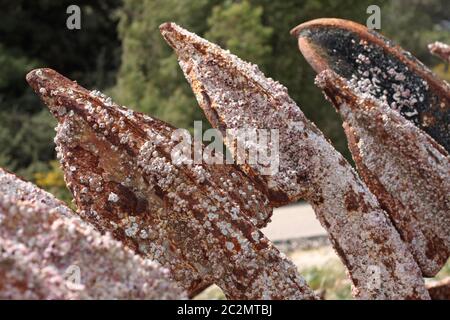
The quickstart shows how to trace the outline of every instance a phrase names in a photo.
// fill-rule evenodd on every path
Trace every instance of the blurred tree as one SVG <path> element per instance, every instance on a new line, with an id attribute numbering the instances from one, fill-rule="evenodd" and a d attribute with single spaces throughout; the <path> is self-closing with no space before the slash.
<path id="1" fill-rule="evenodd" d="M 450 71 L 449 64 L 447 63 L 443 63 L 436 65 L 433 69 L 433 70 L 440 78 L 445 80 L 450 83 Z"/>
<path id="2" fill-rule="evenodd" d="M 430 55 L 427 49 L 427 44 L 436 41 L 440 41 L 450 43 L 450 13 L 448 0 L 398 0 L 391 1 L 383 8 L 382 19 L 382 24 L 383 32 L 398 43 L 407 50 L 411 51 L 413 54 L 426 64 L 432 65 L 438 63 L 438 59 Z"/>
<path id="3" fill-rule="evenodd" d="M 51 193 L 59 199 L 64 201 L 70 205 L 71 205 L 72 196 L 70 192 L 67 188 L 64 180 L 64 176 L 58 161 L 54 160 L 50 162 L 50 169 L 46 171 L 41 172 L 37 172 L 34 174 L 34 178 L 36 185 L 46 190 Z"/>
<path id="4" fill-rule="evenodd" d="M 82 0 L 75 3 L 81 7 L 81 30 L 67 30 L 66 25 L 67 14 L 65 9 L 74 2 L 67 0 L 54 1 L 0 0 L 0 84 L 0 166 L 5 167 L 32 180 L 35 172 L 51 170 L 50 160 L 55 158 L 53 139 L 55 122 L 25 81 L 25 74 L 35 67 L 48 67 L 53 68 L 71 78 L 76 79 L 85 86 L 103 89 L 113 84 L 120 59 L 120 42 L 117 35 L 117 17 L 114 12 L 120 4 L 120 0 L 104 0 L 96 1 Z"/>
<path id="5" fill-rule="evenodd" d="M 252 6 L 249 1 L 237 2 L 226 1 L 226 2 L 213 8 L 212 14 L 208 19 L 208 23 L 209 31 L 204 35 L 207 39 L 220 45 L 221 47 L 226 48 L 243 59 L 256 64 L 264 69 L 266 63 L 270 62 L 271 53 L 270 38 L 272 34 L 272 27 L 262 25 L 262 18 L 263 8 L 260 6 Z"/>
<path id="6" fill-rule="evenodd" d="M 36 112 L 33 107 L 36 103 L 36 98 L 32 91 L 27 88 L 24 77 L 29 70 L 36 68 L 39 64 L 34 58 L 23 55 L 21 51 L 15 48 L 7 48 L 0 42 L 0 106 L 2 111 L 15 109 L 19 109 L 24 112 Z"/>
<path id="7" fill-rule="evenodd" d="M 99 0 L 95 1 L 85 0 L 74 1 L 68 0 L 53 1 L 49 0 L 38 1 L 20 0 L 0 0 L 0 19 L 2 23 L 0 27 L 0 41 L 7 49 L 14 49 L 16 54 L 20 54 L 39 62 L 40 66 L 53 68 L 64 74 L 77 80 L 87 86 L 94 86 L 104 88 L 113 84 L 120 56 L 120 42 L 117 36 L 117 17 L 114 11 L 120 6 L 120 0 Z M 81 30 L 68 30 L 66 26 L 66 20 L 69 16 L 66 12 L 67 6 L 77 4 L 81 9 Z M 21 73 L 18 77 L 23 81 L 16 84 L 23 87 L 25 74 Z"/>
<path id="8" fill-rule="evenodd" d="M 34 170 L 44 170 L 48 168 L 47 163 L 54 158 L 54 146 L 53 142 L 55 121 L 47 111 L 43 110 L 33 115 L 14 110 L 12 111 L 0 111 L 0 162 L 0 166 L 5 167 L 15 172 L 18 172 L 27 178 L 32 179 Z"/>
<path id="9" fill-rule="evenodd" d="M 180 127 L 192 128 L 194 119 L 202 119 L 201 111 L 197 107 L 191 91 L 187 83 L 179 69 L 175 55 L 162 38 L 157 27 L 164 22 L 171 21 L 178 23 L 194 32 L 203 34 L 207 27 L 206 22 L 212 8 L 217 1 L 197 0 L 192 1 L 164 0 L 125 0 L 120 13 L 119 35 L 122 41 L 122 61 L 116 86 L 111 92 L 115 99 L 119 102 L 162 119 Z"/>

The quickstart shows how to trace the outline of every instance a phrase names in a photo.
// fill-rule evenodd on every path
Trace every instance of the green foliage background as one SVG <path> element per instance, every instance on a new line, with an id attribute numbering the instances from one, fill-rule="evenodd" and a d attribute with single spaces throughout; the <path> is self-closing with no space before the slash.
<path id="1" fill-rule="evenodd" d="M 450 14 L 447 0 L 345 0 L 341 1 L 327 0 L 258 0 L 210 0 L 122 0 L 78 1 L 68 0 L 52 1 L 0 0 L 0 117 L 0 167 L 5 167 L 56 193 L 62 199 L 70 199 L 56 165 L 53 140 L 55 122 L 24 81 L 27 72 L 36 67 L 51 67 L 91 89 L 100 89 L 113 96 L 117 102 L 160 118 L 177 126 L 192 129 L 193 121 L 204 118 L 179 68 L 174 54 L 159 34 L 158 26 L 165 21 L 173 21 L 230 50 L 244 59 L 258 64 L 266 74 L 284 84 L 307 116 L 316 123 L 342 153 L 349 158 L 340 120 L 313 83 L 315 74 L 298 51 L 296 41 L 288 32 L 291 28 L 304 21 L 324 17 L 336 17 L 350 19 L 364 24 L 368 16 L 366 9 L 371 3 L 381 6 L 382 33 L 395 40 L 437 71 L 441 77 L 450 78 L 448 67 L 429 55 L 426 48 L 427 43 L 438 40 L 450 43 Z M 66 8 L 73 3 L 79 5 L 82 11 L 81 30 L 67 30 L 66 25 Z"/>

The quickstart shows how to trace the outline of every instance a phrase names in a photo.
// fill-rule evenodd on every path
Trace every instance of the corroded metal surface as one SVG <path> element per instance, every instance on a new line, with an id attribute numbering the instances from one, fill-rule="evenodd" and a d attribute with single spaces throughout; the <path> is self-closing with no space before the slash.
<path id="1" fill-rule="evenodd" d="M 186 297 L 182 290 L 167 278 L 168 270 L 149 260 L 144 260 L 107 235 L 102 235 L 80 219 L 68 208 L 43 190 L 0 169 L 0 297 L 12 299 L 178 299 Z"/>
<path id="2" fill-rule="evenodd" d="M 445 278 L 445 279 L 431 283 L 431 284 L 427 285 L 428 290 L 432 300 L 450 300 L 450 278 Z"/>
<path id="3" fill-rule="evenodd" d="M 445 137 L 449 132 L 449 91 L 447 85 L 434 77 L 424 65 L 380 35 L 353 22 L 336 19 L 318 19 L 301 25 L 292 31 L 299 39 L 300 51 L 317 72 L 328 69 L 336 73 L 326 72 L 319 83 L 323 85 L 328 98 L 333 101 L 344 120 L 344 125 L 353 157 L 364 180 L 389 214 L 403 238 L 407 242 L 424 275 L 434 276 L 447 261 L 450 251 L 449 161 L 447 152 L 424 132 L 433 135 L 445 147 L 448 142 Z M 350 95 L 354 95 L 354 101 L 344 101 L 351 106 L 343 107 L 335 104 L 343 94 Z M 368 111 L 364 98 L 373 97 L 375 107 Z M 371 112 L 374 118 L 370 120 L 366 115 Z M 377 123 L 376 116 L 384 120 Z M 426 126 L 426 120 L 432 125 Z M 387 132 L 389 125 L 392 131 Z"/>
<path id="4" fill-rule="evenodd" d="M 446 62 L 450 62 L 450 45 L 442 43 L 443 42 L 435 42 L 428 45 L 428 47 L 429 51 L 434 55 L 440 58 L 444 61 Z"/>
<path id="5" fill-rule="evenodd" d="M 405 241 L 409 246 L 423 273 L 430 276 L 436 274 L 446 262 L 450 253 L 450 159 L 447 151 L 426 134 L 389 107 L 370 95 L 361 93 L 358 87 L 353 85 L 329 69 L 318 75 L 316 82 L 324 91 L 343 118 L 345 131 L 349 141 L 349 146 L 358 169 L 371 189 L 388 212 Z"/>
<path id="6" fill-rule="evenodd" d="M 312 204 L 321 223 L 328 231 L 332 244 L 347 267 L 354 286 L 354 296 L 368 299 L 429 299 L 418 267 L 411 254 L 377 201 L 344 158 L 339 154 L 316 127 L 303 114 L 282 85 L 264 76 L 255 66 L 245 62 L 217 46 L 187 31 L 173 23 L 166 23 L 160 26 L 161 33 L 178 55 L 179 63 L 196 96 L 200 106 L 213 126 L 223 131 L 245 127 L 265 129 L 277 129 L 279 133 L 279 171 L 271 175 L 262 175 L 263 165 L 246 163 L 240 166 L 250 177 L 265 185 L 269 199 L 276 206 L 304 197 Z M 224 141 L 234 153 L 234 139 Z"/>
<path id="7" fill-rule="evenodd" d="M 56 198 L 51 194 L 31 183 L 24 180 L 20 177 L 0 167 L 0 195 L 5 195 L 12 198 L 15 201 L 25 201 L 34 205 L 45 205 L 57 212 L 61 215 L 68 218 L 72 218 L 76 216 L 74 212 L 64 203 Z"/>
<path id="8" fill-rule="evenodd" d="M 80 297 L 79 292 L 69 290 L 63 277 L 56 271 L 50 268 L 43 268 L 33 260 L 32 256 L 25 246 L 0 238 L 0 299 L 9 300 L 68 299 L 76 299 Z"/>
<path id="9" fill-rule="evenodd" d="M 190 163 L 179 163 L 172 161 L 171 154 L 177 143 L 171 139 L 173 128 L 162 122 L 116 105 L 108 98 L 96 91 L 90 92 L 52 70 L 40 69 L 30 73 L 27 78 L 30 84 L 48 106 L 59 122 L 56 141 L 67 184 L 74 195 L 81 216 L 104 230 L 110 230 L 116 237 L 141 254 L 159 261 L 170 269 L 174 278 L 185 288 L 190 290 L 203 281 L 216 283 L 230 299 L 315 299 L 315 295 L 298 273 L 295 265 L 277 250 L 252 221 L 259 224 L 268 218 L 268 209 L 254 212 L 240 203 L 239 190 L 248 194 L 247 202 L 257 197 L 261 207 L 264 203 L 264 197 L 255 190 L 251 190 L 238 170 L 214 168 Z"/>
<path id="10" fill-rule="evenodd" d="M 450 150 L 450 86 L 438 78 L 424 65 L 410 54 L 376 32 L 356 23 L 350 21 L 337 19 L 318 19 L 299 25 L 290 32 L 298 38 L 299 48 L 307 60 L 318 73 L 326 69 L 330 69 L 386 104 L 391 108 L 398 111 L 407 119 L 426 132 L 448 151 Z"/>

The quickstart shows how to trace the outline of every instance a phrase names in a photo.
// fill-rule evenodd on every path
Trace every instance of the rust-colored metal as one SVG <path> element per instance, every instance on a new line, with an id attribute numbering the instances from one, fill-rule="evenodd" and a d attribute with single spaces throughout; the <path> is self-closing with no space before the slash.
<path id="1" fill-rule="evenodd" d="M 337 19 L 319 19 L 302 24 L 291 32 L 299 38 L 299 48 L 316 72 L 324 72 L 318 81 L 343 118 L 350 149 L 359 171 L 366 183 L 390 215 L 402 237 L 407 242 L 425 276 L 434 276 L 446 262 L 450 253 L 450 242 L 449 167 L 448 152 L 426 134 L 440 133 L 435 138 L 446 147 L 450 117 L 449 94 L 447 85 L 433 76 L 429 70 L 409 54 L 380 35 L 354 22 Z M 386 118 L 377 124 L 376 117 L 370 121 L 361 116 L 370 112 L 366 110 L 369 97 L 373 97 L 375 106 L 371 110 L 374 116 Z M 352 100 L 341 102 L 342 96 L 354 95 Z M 389 133 L 384 126 L 398 126 Z M 404 121 L 395 117 L 395 112 L 403 116 Z"/>
<path id="2" fill-rule="evenodd" d="M 424 65 L 409 53 L 378 33 L 352 21 L 337 19 L 318 19 L 301 24 L 290 32 L 297 37 L 300 50 L 317 73 L 329 68 L 347 80 L 356 84 L 364 91 L 387 103 L 391 108 L 398 111 L 407 119 L 426 132 L 446 149 L 450 152 L 450 86 L 436 76 Z"/>
<path id="3" fill-rule="evenodd" d="M 174 137 L 175 129 L 163 122 L 114 104 L 111 99 L 95 91 L 89 91 L 50 69 L 38 69 L 28 74 L 27 80 L 59 121 L 56 142 L 67 185 L 73 194 L 81 217 L 88 220 L 102 230 L 112 232 L 115 237 L 142 255 L 157 260 L 171 270 L 173 278 L 191 293 L 204 283 L 216 283 L 230 299 L 316 299 L 315 295 L 298 273 L 296 266 L 277 250 L 273 245 L 258 229 L 269 218 L 271 209 L 262 193 L 236 168 L 224 165 L 210 166 L 189 162 L 181 163 L 172 157 L 179 143 Z"/>
<path id="4" fill-rule="evenodd" d="M 347 267 L 354 286 L 354 296 L 366 299 L 427 299 L 428 297 L 419 268 L 396 230 L 375 198 L 348 163 L 332 146 L 314 124 L 308 120 L 287 93 L 287 88 L 267 77 L 254 66 L 173 23 L 164 23 L 160 28 L 162 35 L 173 48 L 178 56 L 179 63 L 209 121 L 226 136 L 232 135 L 225 142 L 233 154 L 239 154 L 234 143 L 243 137 L 232 136 L 233 130 L 241 128 L 255 128 L 267 130 L 277 130 L 279 135 L 279 167 L 272 174 L 266 175 L 264 164 L 245 162 L 240 165 L 242 170 L 257 182 L 265 185 L 269 199 L 274 206 L 294 201 L 302 197 L 310 202 L 323 226 L 327 229 L 333 246 Z"/>
<path id="5" fill-rule="evenodd" d="M 365 181 L 387 211 L 416 259 L 424 274 L 430 276 L 436 274 L 446 262 L 450 254 L 450 159 L 447 151 L 424 132 L 405 119 L 398 113 L 371 96 L 363 94 L 346 80 L 329 69 L 319 74 L 316 82 L 336 108 L 344 120 L 344 128 L 349 141 L 349 147 L 358 169 Z"/>
<path id="6" fill-rule="evenodd" d="M 440 42 L 435 42 L 428 45 L 429 52 L 436 56 L 440 58 L 445 62 L 450 62 L 450 45 Z"/>
<path id="7" fill-rule="evenodd" d="M 32 256 L 25 246 L 12 242 L 0 238 L 0 299 L 5 300 L 30 300 L 53 299 L 70 299 L 79 298 L 78 292 L 74 292 L 67 289 L 65 282 L 62 276 L 54 270 L 47 268 L 43 271 L 37 263 L 33 263 L 29 257 Z"/>
<path id="8" fill-rule="evenodd" d="M 102 235 L 91 226 L 78 218 L 75 213 L 54 197 L 31 183 L 24 181 L 0 168 L 0 297 L 6 299 L 183 299 L 187 296 L 176 284 L 167 277 L 168 271 L 155 262 L 143 259 L 107 235 Z"/>

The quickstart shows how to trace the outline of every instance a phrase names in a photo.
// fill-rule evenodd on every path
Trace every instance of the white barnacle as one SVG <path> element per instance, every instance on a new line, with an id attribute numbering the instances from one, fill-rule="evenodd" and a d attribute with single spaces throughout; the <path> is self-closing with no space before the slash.
<path id="1" fill-rule="evenodd" d="M 213 221 L 218 218 L 218 215 L 210 212 L 209 214 L 208 212 L 208 219 L 211 221 Z"/>
<path id="2" fill-rule="evenodd" d="M 240 210 L 239 207 L 232 207 L 230 211 L 232 219 L 235 220 L 237 220 L 239 217 Z"/>
<path id="3" fill-rule="evenodd" d="M 136 223 L 132 223 L 129 227 L 125 229 L 125 232 L 126 236 L 130 237 L 134 237 L 136 234 L 138 230 L 138 224 Z"/>
<path id="4" fill-rule="evenodd" d="M 399 81 L 403 81 L 406 80 L 406 76 L 402 73 L 399 73 L 395 75 L 395 80 Z"/>
<path id="5" fill-rule="evenodd" d="M 406 111 L 404 112 L 405 116 L 410 117 L 412 117 L 418 115 L 417 109 L 416 111 L 415 109 L 411 111 Z"/>
<path id="6" fill-rule="evenodd" d="M 57 114 L 60 116 L 62 116 L 66 114 L 66 108 L 62 106 L 58 108 L 57 109 Z"/>
<path id="7" fill-rule="evenodd" d="M 259 241 L 260 237 L 260 235 L 258 231 L 253 231 L 251 234 L 252 239 L 255 241 Z"/>
<path id="8" fill-rule="evenodd" d="M 143 239 L 147 239 L 148 237 L 148 233 L 143 229 L 142 229 L 139 234 L 140 238 Z"/>
<path id="9" fill-rule="evenodd" d="M 113 202 L 114 202 L 114 203 L 118 201 L 119 199 L 118 195 L 112 192 L 111 192 L 108 197 L 108 201 Z"/>
<path id="10" fill-rule="evenodd" d="M 115 223 L 115 222 L 111 221 L 109 222 L 114 230 L 118 229 L 119 226 Z"/>
<path id="11" fill-rule="evenodd" d="M 211 221 L 206 220 L 208 221 L 205 221 L 204 226 L 206 228 L 210 228 L 212 226 L 210 222 Z"/>
<path id="12" fill-rule="evenodd" d="M 196 179 L 198 183 L 203 183 L 208 177 L 208 176 L 205 170 L 202 166 L 198 165 L 196 165 L 195 167 L 194 165 L 193 171 L 195 175 Z"/>
<path id="13" fill-rule="evenodd" d="M 232 251 L 234 248 L 234 243 L 230 242 L 226 242 L 226 244 L 225 244 L 227 249 L 230 251 Z"/>
<path id="14" fill-rule="evenodd" d="M 119 134 L 120 139 L 120 143 L 122 144 L 126 144 L 128 143 L 130 138 L 129 134 Z"/>
<path id="15" fill-rule="evenodd" d="M 109 97 L 108 96 L 105 100 L 105 104 L 108 106 L 111 106 L 112 104 L 113 103 L 111 98 Z"/>

